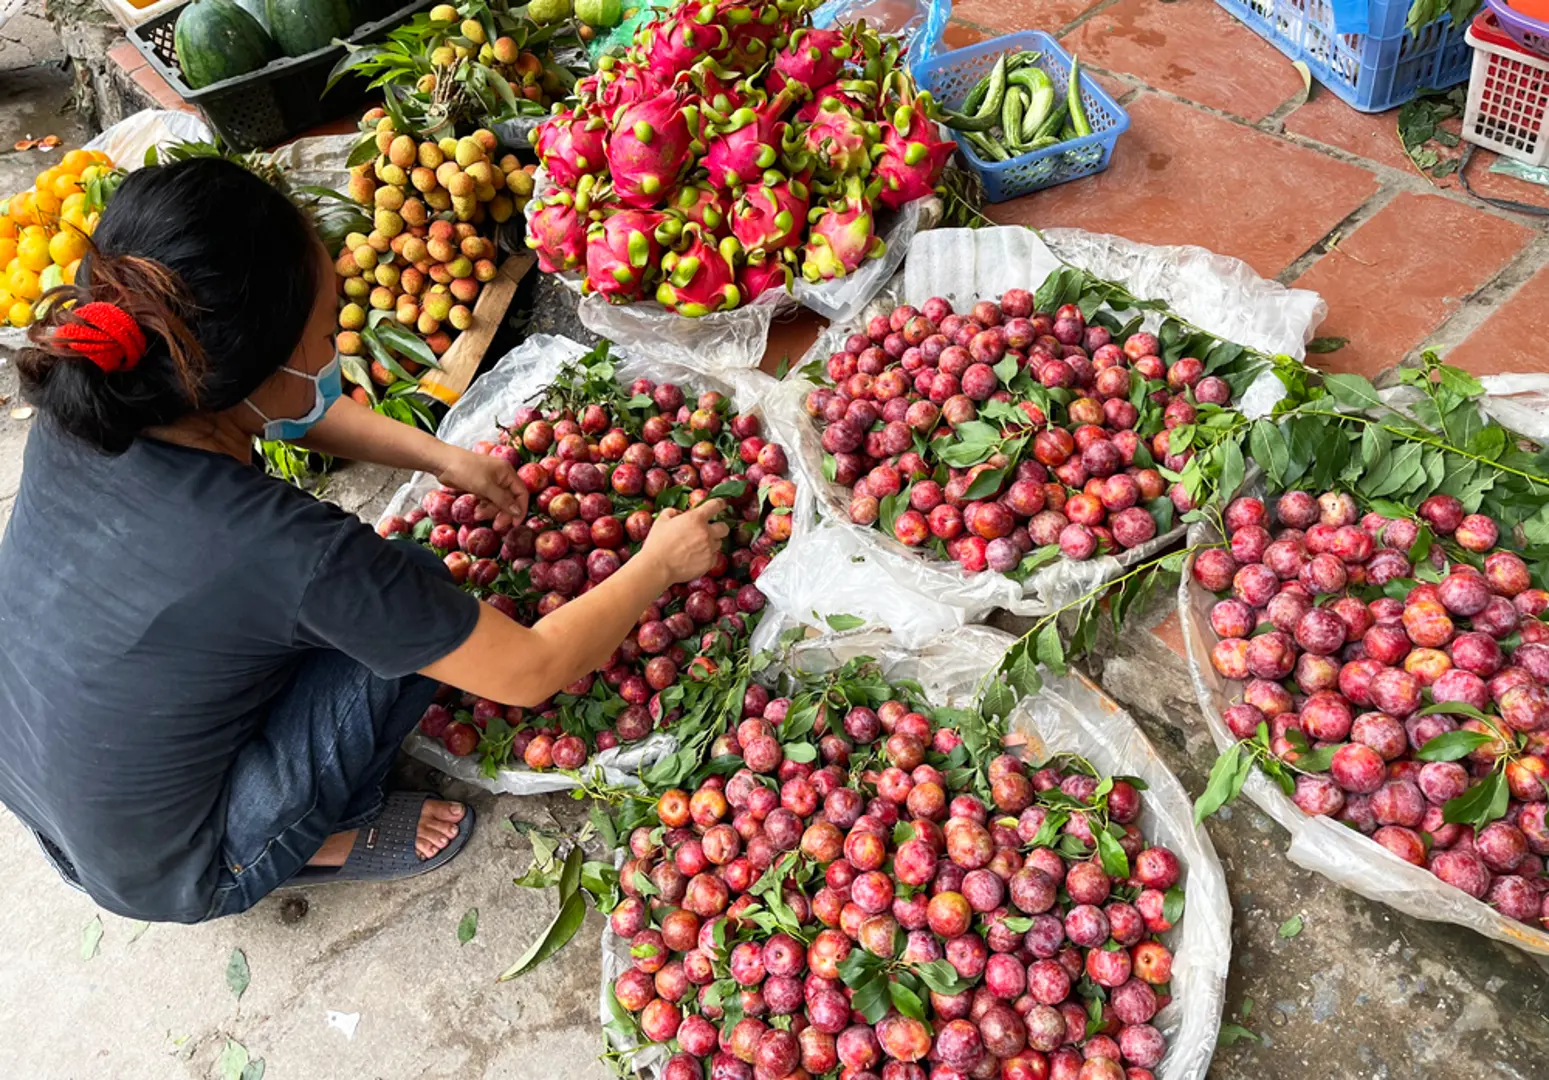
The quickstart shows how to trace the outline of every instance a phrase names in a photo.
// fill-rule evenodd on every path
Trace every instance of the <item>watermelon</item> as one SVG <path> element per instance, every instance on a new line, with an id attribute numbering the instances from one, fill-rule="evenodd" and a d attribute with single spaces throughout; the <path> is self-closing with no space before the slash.
<path id="1" fill-rule="evenodd" d="M 234 2 L 256 20 L 263 28 L 266 34 L 269 33 L 268 19 L 266 7 L 266 0 L 234 0 Z"/>
<path id="2" fill-rule="evenodd" d="M 197 89 L 258 70 L 279 56 L 276 44 L 255 19 L 231 0 L 194 0 L 180 14 L 174 30 L 174 47 L 185 81 L 191 89 Z"/>
<path id="3" fill-rule="evenodd" d="M 281 52 L 288 56 L 300 56 L 329 46 L 333 39 L 347 37 L 355 22 L 350 0 L 265 0 L 270 31 Z"/>

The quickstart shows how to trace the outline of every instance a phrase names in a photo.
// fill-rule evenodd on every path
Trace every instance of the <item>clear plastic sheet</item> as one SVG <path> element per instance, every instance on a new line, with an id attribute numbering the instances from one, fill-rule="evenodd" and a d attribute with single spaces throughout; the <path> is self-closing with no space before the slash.
<path id="1" fill-rule="evenodd" d="M 584 296 L 578 309 L 582 326 L 635 352 L 712 374 L 741 369 L 756 369 L 763 360 L 773 319 L 796 302 L 832 320 L 850 321 L 895 274 L 916 235 L 940 217 L 940 199 L 929 197 L 906 204 L 898 213 L 879 217 L 887 247 L 885 253 L 844 278 L 814 285 L 798 278 L 793 295 L 774 290 L 767 291 L 750 304 L 694 319 L 680 317 L 652 299 L 626 305 L 611 304 L 599 295 Z M 573 274 L 568 280 L 578 286 L 579 277 Z"/>
<path id="2" fill-rule="evenodd" d="M 1012 730 L 1027 740 L 1029 760 L 1040 760 L 1060 751 L 1079 753 L 1105 774 L 1138 776 L 1146 782 L 1145 811 L 1138 824 L 1148 839 L 1174 850 L 1182 865 L 1187 904 L 1181 925 L 1167 936 L 1174 953 L 1171 1002 L 1153 1021 L 1169 1042 L 1168 1053 L 1155 1072 L 1157 1080 L 1202 1080 L 1210 1063 L 1224 1006 L 1231 947 L 1231 909 L 1222 867 L 1206 834 L 1192 824 L 1192 800 L 1126 712 L 1083 676 L 1050 677 L 1044 690 L 1021 703 L 1011 720 Z M 932 703 L 945 707 L 969 706 L 984 675 L 996 665 L 1012 641 L 1009 635 L 981 625 L 936 637 L 914 652 L 887 630 L 870 628 L 815 638 L 795 646 L 790 661 L 803 670 L 823 671 L 863 655 L 879 660 L 887 677 L 918 679 Z M 602 941 L 601 1020 L 609 1022 L 608 988 L 629 964 L 628 947 L 605 925 Z M 637 1061 L 645 1074 L 656 1076 L 666 1054 L 648 1049 Z"/>
<path id="3" fill-rule="evenodd" d="M 144 166 L 146 153 L 150 148 L 173 142 L 207 140 L 211 138 L 211 130 L 198 115 L 180 111 L 158 110 L 143 110 L 126 118 L 102 132 L 84 145 L 84 149 L 102 151 L 110 157 L 116 166 L 131 172 Z M 20 349 L 28 344 L 26 329 L 0 325 L 0 350 Z M 40 171 L 54 162 L 40 156 L 38 167 Z"/>
<path id="4" fill-rule="evenodd" d="M 829 0 L 813 13 L 813 25 L 820 27 L 864 21 L 870 27 L 882 33 L 901 37 L 911 61 L 916 63 L 934 54 L 939 46 L 941 36 L 951 16 L 952 0 Z"/>
<path id="5" fill-rule="evenodd" d="M 509 422 L 516 409 L 551 384 L 563 366 L 591 351 L 569 338 L 535 334 L 502 358 L 489 372 L 477 379 L 444 417 L 437 436 L 444 441 L 464 448 L 491 437 L 498 425 Z M 455 777 L 497 793 L 527 795 L 574 788 L 577 782 L 562 774 L 534 772 L 525 768 L 502 769 L 494 778 L 486 777 L 475 760 L 451 755 L 440 742 L 414 732 L 404 746 L 409 753 Z M 768 419 L 758 394 L 770 380 L 756 373 L 732 373 L 723 379 L 658 362 L 647 363 L 615 351 L 614 362 L 618 377 L 626 383 L 638 377 L 679 383 L 702 390 L 715 389 L 730 396 L 740 408 Z M 588 760 L 588 766 L 602 766 L 610 783 L 630 783 L 640 770 L 677 749 L 674 738 L 657 733 L 641 743 L 605 751 Z M 439 482 L 427 473 L 416 473 L 394 495 L 380 519 L 410 511 Z M 801 485 L 794 510 L 793 538 L 812 518 L 810 489 Z"/>
<path id="6" fill-rule="evenodd" d="M 777 422 L 795 433 L 789 444 L 808 484 L 816 491 L 825 522 L 774 560 L 759 583 L 773 602 L 797 618 L 845 613 L 890 626 L 914 644 L 944 630 L 978 620 L 996 607 L 1031 618 L 1053 611 L 1160 552 L 1185 534 L 1181 526 L 1123 554 L 1078 562 L 1060 560 L 1032 574 L 1023 585 L 997 573 L 968 574 L 952 563 L 908 547 L 874 529 L 849 523 L 847 490 L 822 478 L 821 433 L 805 414 L 803 402 L 810 385 L 794 371 L 814 359 L 821 363 L 873 314 L 886 313 L 901 302 L 919 305 L 932 296 L 945 296 L 958 308 L 1016 287 L 1035 290 L 1064 260 L 1126 285 L 1136 296 L 1166 298 L 1176 312 L 1209 331 L 1262 350 L 1300 356 L 1327 308 L 1316 294 L 1260 279 L 1242 262 L 1189 247 L 1156 247 L 1076 230 L 1052 230 L 1044 235 L 1019 227 L 933 230 L 916 236 L 903 271 L 853 319 L 833 324 L 819 338 L 770 400 Z M 1267 370 L 1254 381 L 1239 404 L 1246 416 L 1265 416 L 1284 395 L 1283 385 Z M 842 570 L 815 571 L 819 558 L 842 557 Z"/>
<path id="7" fill-rule="evenodd" d="M 1420 919 L 1458 924 L 1543 957 L 1549 957 L 1549 934 L 1511 919 L 1434 876 L 1429 870 L 1406 862 L 1366 836 L 1332 818 L 1305 814 L 1273 781 L 1254 768 L 1243 786 L 1242 793 L 1286 830 L 1291 838 L 1286 855 L 1294 864 L 1324 876 L 1343 888 Z M 1216 598 L 1193 580 L 1191 557 L 1179 584 L 1178 603 L 1190 674 L 1201 709 L 1214 742 L 1223 751 L 1235 741 L 1222 718 L 1223 711 L 1240 695 L 1240 688 L 1222 678 L 1209 661 L 1214 639 L 1208 617 Z M 1221 538 L 1209 522 L 1198 522 L 1189 529 L 1189 544 L 1212 543 Z M 1245 483 L 1245 493 L 1264 495 L 1262 475 Z"/>

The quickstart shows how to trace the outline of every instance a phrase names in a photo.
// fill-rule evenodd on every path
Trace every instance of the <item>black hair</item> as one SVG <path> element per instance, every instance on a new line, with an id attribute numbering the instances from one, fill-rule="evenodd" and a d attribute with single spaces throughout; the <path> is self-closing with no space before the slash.
<path id="1" fill-rule="evenodd" d="M 316 234 L 308 217 L 280 191 L 237 164 L 218 158 L 198 158 L 130 172 L 106 208 L 72 284 L 48 292 L 46 313 L 30 331 L 32 346 L 17 353 L 16 362 L 25 397 L 66 431 L 107 452 L 122 452 L 145 428 L 167 425 L 195 412 L 216 412 L 238 404 L 288 361 L 301 338 L 321 286 Z M 145 334 L 149 348 L 131 369 L 105 371 L 54 334 L 55 328 L 75 321 L 72 305 L 105 300 L 129 312 Z"/>

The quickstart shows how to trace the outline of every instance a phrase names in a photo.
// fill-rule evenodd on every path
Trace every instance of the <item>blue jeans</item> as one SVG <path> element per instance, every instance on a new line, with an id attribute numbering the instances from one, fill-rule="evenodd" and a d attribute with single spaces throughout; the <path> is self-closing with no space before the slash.
<path id="1" fill-rule="evenodd" d="M 207 920 L 244 911 L 295 875 L 333 833 L 354 829 L 376 817 L 384 799 L 383 783 L 400 746 L 434 698 L 436 682 L 418 675 L 384 680 L 340 652 L 318 652 L 304 659 L 286 690 L 275 700 L 263 729 L 237 756 L 228 778 L 225 835 L 222 842 L 222 865 Z"/>

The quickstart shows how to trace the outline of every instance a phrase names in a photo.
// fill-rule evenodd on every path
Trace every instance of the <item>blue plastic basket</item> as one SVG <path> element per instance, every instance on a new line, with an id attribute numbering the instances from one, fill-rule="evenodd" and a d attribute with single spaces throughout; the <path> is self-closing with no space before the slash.
<path id="1" fill-rule="evenodd" d="M 1336 33 L 1333 8 L 1329 0 L 1215 0 L 1218 4 L 1292 59 L 1306 62 L 1313 76 L 1358 111 L 1379 112 L 1406 103 L 1424 91 L 1445 89 L 1468 79 L 1471 70 L 1472 52 L 1464 37 L 1467 27 L 1454 27 L 1446 14 L 1412 34 L 1405 27 L 1410 0 L 1369 0 L 1369 34 Z"/>
<path id="2" fill-rule="evenodd" d="M 987 202 L 997 203 L 1106 170 L 1118 138 L 1130 125 L 1129 115 L 1084 71 L 1080 80 L 1081 101 L 1094 133 L 1000 162 L 982 160 L 964 140 L 959 139 L 959 155 L 966 167 L 981 177 Z M 1036 65 L 1049 75 L 1059 96 L 1066 93 L 1072 64 L 1070 56 L 1051 35 L 1039 31 L 1025 31 L 999 37 L 933 57 L 916 65 L 914 71 L 918 84 L 947 106 L 958 110 L 969 92 L 992 68 L 1001 54 L 1033 51 L 1040 54 Z"/>

